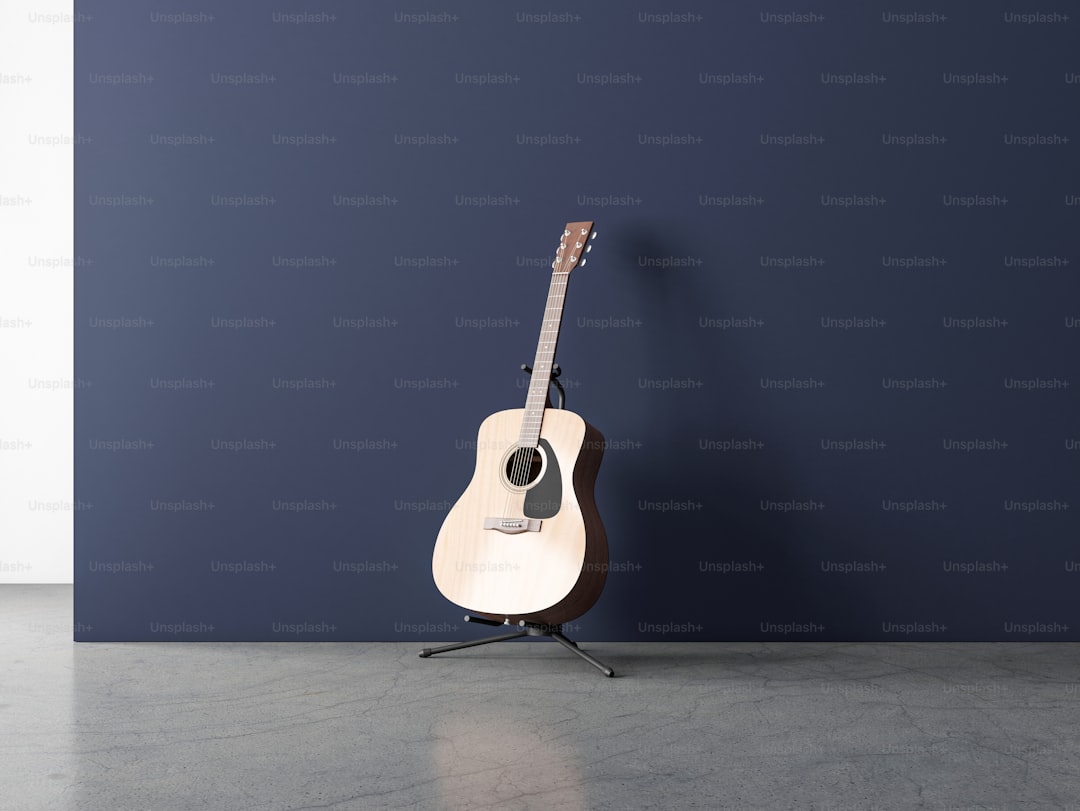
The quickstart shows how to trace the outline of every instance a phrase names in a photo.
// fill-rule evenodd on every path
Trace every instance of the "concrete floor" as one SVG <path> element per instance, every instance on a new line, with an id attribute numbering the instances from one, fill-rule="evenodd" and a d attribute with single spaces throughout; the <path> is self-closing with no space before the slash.
<path id="1" fill-rule="evenodd" d="M 421 659 L 416 644 L 269 643 L 249 644 L 185 643 L 72 644 L 70 586 L 0 586 L 0 809 L 228 809 L 813 809 L 820 811 L 883 809 L 1080 809 L 1080 644 L 629 643 L 582 644 L 618 673 L 611 680 L 548 639 L 526 639 Z M 487 629 L 464 627 L 463 638 L 482 636 Z"/>

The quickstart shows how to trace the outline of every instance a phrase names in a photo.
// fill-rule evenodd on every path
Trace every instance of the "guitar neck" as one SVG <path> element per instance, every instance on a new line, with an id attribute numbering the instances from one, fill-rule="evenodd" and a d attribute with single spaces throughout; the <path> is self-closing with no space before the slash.
<path id="1" fill-rule="evenodd" d="M 532 373 L 518 445 L 524 447 L 534 447 L 538 444 L 545 409 L 547 402 L 548 389 L 560 331 L 569 272 L 556 269 L 552 276 L 536 353 L 532 367 Z"/>
<path id="2" fill-rule="evenodd" d="M 539 439 L 548 398 L 548 391 L 561 325 L 567 285 L 570 273 L 579 264 L 585 264 L 584 254 L 590 249 L 589 240 L 595 235 L 592 221 L 566 223 L 552 266 L 553 270 L 531 378 L 519 440 L 519 447 L 537 447 Z"/>

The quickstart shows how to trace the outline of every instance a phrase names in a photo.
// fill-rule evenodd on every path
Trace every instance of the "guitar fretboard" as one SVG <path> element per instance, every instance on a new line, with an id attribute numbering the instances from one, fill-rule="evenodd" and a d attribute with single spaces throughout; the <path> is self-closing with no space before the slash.
<path id="1" fill-rule="evenodd" d="M 539 442 L 547 399 L 547 394 L 557 346 L 565 300 L 566 287 L 570 273 L 577 265 L 585 263 L 584 254 L 590 250 L 589 240 L 595 236 L 592 221 L 566 223 L 552 266 L 553 270 L 525 408 L 519 440 L 519 448 L 536 448 Z"/>
<path id="2" fill-rule="evenodd" d="M 536 447 L 539 441 L 547 398 L 547 393 L 561 325 L 569 272 L 556 270 L 552 276 L 532 373 L 519 440 L 519 447 Z"/>

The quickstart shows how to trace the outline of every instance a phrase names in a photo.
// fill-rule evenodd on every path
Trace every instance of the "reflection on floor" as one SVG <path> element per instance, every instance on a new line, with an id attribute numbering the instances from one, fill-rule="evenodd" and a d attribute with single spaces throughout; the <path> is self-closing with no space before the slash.
<path id="1" fill-rule="evenodd" d="M 71 586 L 0 586 L 0 807 L 15 809 L 446 809 L 908 809 L 1080 809 L 1080 676 L 1077 644 L 657 643 L 582 644 L 617 671 L 611 680 L 549 640 L 529 638 L 421 659 L 418 645 L 395 643 L 196 643 L 74 644 L 71 640 Z"/>

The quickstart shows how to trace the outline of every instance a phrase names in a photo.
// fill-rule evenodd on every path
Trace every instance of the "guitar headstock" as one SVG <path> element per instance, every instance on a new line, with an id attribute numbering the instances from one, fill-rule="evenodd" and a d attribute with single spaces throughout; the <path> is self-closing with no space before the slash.
<path id="1" fill-rule="evenodd" d="M 596 233 L 593 229 L 594 224 L 591 220 L 580 222 L 570 222 L 565 225 L 564 231 L 560 238 L 560 244 L 551 268 L 556 272 L 569 272 L 579 265 L 584 266 L 586 262 L 585 254 L 592 250 L 591 241 L 596 237 Z"/>

